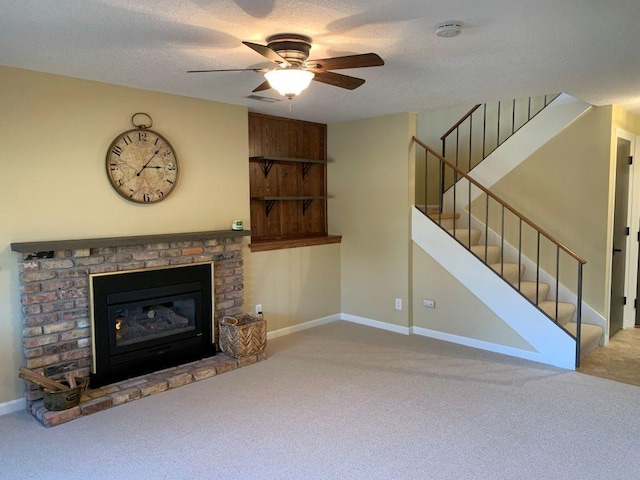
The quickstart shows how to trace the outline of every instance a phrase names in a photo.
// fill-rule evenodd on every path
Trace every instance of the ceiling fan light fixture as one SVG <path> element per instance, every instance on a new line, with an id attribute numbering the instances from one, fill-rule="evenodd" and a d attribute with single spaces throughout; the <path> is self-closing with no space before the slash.
<path id="1" fill-rule="evenodd" d="M 266 72 L 265 77 L 272 88 L 282 95 L 290 99 L 301 93 L 305 89 L 308 87 L 315 74 L 307 70 L 303 70 L 296 68 L 288 68 L 286 69 L 277 69 Z"/>

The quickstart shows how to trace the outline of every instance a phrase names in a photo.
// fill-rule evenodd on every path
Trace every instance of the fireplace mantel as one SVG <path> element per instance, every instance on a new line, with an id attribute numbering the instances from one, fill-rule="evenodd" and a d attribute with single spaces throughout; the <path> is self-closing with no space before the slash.
<path id="1" fill-rule="evenodd" d="M 11 250 L 20 253 L 31 253 L 91 248 L 112 247 L 165 242 L 175 242 L 210 239 L 225 238 L 247 236 L 251 235 L 251 231 L 247 230 L 220 230 L 215 231 L 180 233 L 158 234 L 138 236 L 130 236 L 99 238 L 76 239 L 45 241 L 11 243 Z"/>

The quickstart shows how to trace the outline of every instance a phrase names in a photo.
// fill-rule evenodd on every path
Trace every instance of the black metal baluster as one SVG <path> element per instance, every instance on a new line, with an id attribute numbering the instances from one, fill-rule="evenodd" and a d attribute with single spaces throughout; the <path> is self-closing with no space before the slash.
<path id="1" fill-rule="evenodd" d="M 441 212 L 443 207 L 442 200 L 442 196 L 445 190 L 445 182 L 444 169 L 440 168 L 440 182 L 441 194 L 439 198 L 439 205 Z M 443 152 L 442 156 L 446 159 L 446 140 L 447 136 L 442 139 L 442 144 Z M 442 162 L 439 162 L 441 167 L 442 167 Z"/>
<path id="2" fill-rule="evenodd" d="M 577 300 L 577 315 L 576 319 L 577 323 L 576 334 L 576 369 L 580 364 L 581 335 L 581 325 L 582 303 L 582 284 L 583 264 L 580 262 L 578 262 L 578 278 L 577 293 L 578 291 Z"/>
<path id="3" fill-rule="evenodd" d="M 482 157 L 483 161 L 486 157 L 486 124 L 487 108 L 487 104 L 485 103 L 483 107 L 484 112 L 483 115 L 483 148 L 482 153 L 483 153 Z"/>
<path id="4" fill-rule="evenodd" d="M 556 247 L 556 318 L 558 318 L 558 299 L 559 301 L 558 295 L 560 283 L 560 246 Z"/>
<path id="5" fill-rule="evenodd" d="M 444 187 L 442 183 L 441 185 L 441 189 L 438 194 L 439 202 L 439 216 L 440 226 L 442 219 L 443 203 Z M 439 164 L 439 174 L 441 178 L 444 178 L 444 165 L 440 159 L 437 159 Z"/>
<path id="6" fill-rule="evenodd" d="M 453 197 L 453 210 L 455 214 L 457 207 L 457 172 L 458 171 L 454 170 Z M 453 237 L 456 238 L 456 217 L 454 214 L 453 221 Z"/>
<path id="7" fill-rule="evenodd" d="M 540 262 L 540 237 L 541 235 L 539 231 L 537 233 L 537 247 L 536 268 L 536 305 L 538 305 L 538 296 L 539 284 Z M 556 323 L 557 323 L 557 318 L 555 319 Z"/>
<path id="8" fill-rule="evenodd" d="M 503 204 L 501 210 L 502 211 L 501 230 L 501 276 L 504 277 L 504 244 L 505 222 L 505 208 Z"/>
<path id="9" fill-rule="evenodd" d="M 456 143 L 455 162 L 455 166 L 459 168 L 459 127 L 460 126 L 456 127 Z"/>
<path id="10" fill-rule="evenodd" d="M 429 215 L 428 206 L 428 181 L 429 177 L 428 173 L 429 157 L 429 152 L 425 150 L 425 163 L 424 186 L 424 196 L 425 214 Z"/>
<path id="11" fill-rule="evenodd" d="M 471 187 L 471 183 L 468 179 L 467 181 L 468 185 L 468 243 L 468 248 L 471 252 L 471 191 L 472 191 Z"/>
<path id="12" fill-rule="evenodd" d="M 501 107 L 501 103 L 499 100 L 498 104 L 497 121 L 497 137 L 496 150 L 500 144 L 500 127 Z"/>
<path id="13" fill-rule="evenodd" d="M 523 218 L 519 217 L 519 234 L 518 257 L 518 291 L 522 290 L 521 289 L 521 277 L 522 253 L 522 219 Z"/>
<path id="14" fill-rule="evenodd" d="M 489 195 L 485 194 L 486 198 L 485 213 L 485 257 L 484 261 L 486 265 L 488 261 L 488 225 L 489 219 L 488 221 L 489 213 Z"/>

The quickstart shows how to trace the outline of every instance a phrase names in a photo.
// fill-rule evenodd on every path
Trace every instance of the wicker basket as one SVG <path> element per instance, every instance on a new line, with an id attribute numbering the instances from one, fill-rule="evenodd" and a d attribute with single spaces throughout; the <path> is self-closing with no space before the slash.
<path id="1" fill-rule="evenodd" d="M 245 314 L 240 317 L 232 317 L 226 316 L 219 322 L 219 347 L 225 353 L 235 358 L 240 358 L 258 354 L 264 351 L 266 344 L 267 331 L 266 320 L 249 314 Z"/>

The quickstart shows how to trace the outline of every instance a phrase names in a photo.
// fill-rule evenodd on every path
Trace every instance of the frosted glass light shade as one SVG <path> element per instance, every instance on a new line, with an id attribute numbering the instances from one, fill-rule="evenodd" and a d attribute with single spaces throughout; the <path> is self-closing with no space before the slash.
<path id="1" fill-rule="evenodd" d="M 294 69 L 275 69 L 265 73 L 265 77 L 271 86 L 271 87 L 275 89 L 282 95 L 290 99 L 299 94 L 308 87 L 314 75 L 312 72 L 306 70 Z"/>

